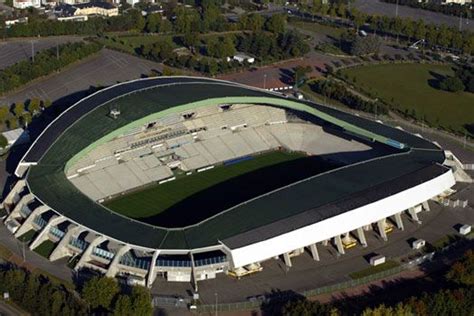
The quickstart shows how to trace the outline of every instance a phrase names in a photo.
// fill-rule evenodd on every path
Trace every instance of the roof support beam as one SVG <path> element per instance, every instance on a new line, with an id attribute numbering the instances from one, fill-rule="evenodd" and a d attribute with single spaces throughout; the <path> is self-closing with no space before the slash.
<path id="1" fill-rule="evenodd" d="M 403 231 L 404 230 L 404 226 L 403 221 L 401 216 L 401 212 L 399 212 L 394 215 L 397 226 L 397 228 Z"/>
<path id="2" fill-rule="evenodd" d="M 341 237 L 342 236 L 338 235 L 334 237 L 334 241 L 337 249 L 339 253 L 339 254 L 344 255 L 345 253 L 345 251 L 342 242 Z"/>
<path id="3" fill-rule="evenodd" d="M 75 271 L 79 271 L 84 265 L 86 263 L 89 261 L 91 255 L 94 248 L 101 243 L 107 239 L 105 237 L 100 235 L 96 235 L 96 237 L 89 245 L 82 254 L 80 260 L 79 260 L 74 268 Z"/>
<path id="4" fill-rule="evenodd" d="M 30 243 L 29 248 L 31 250 L 33 250 L 42 243 L 48 239 L 48 234 L 52 226 L 54 226 L 66 220 L 63 216 L 54 216 L 52 217 L 51 217 L 47 224 L 42 228 L 40 232 L 34 240 Z"/>
<path id="5" fill-rule="evenodd" d="M 287 268 L 291 268 L 292 266 L 291 257 L 290 259 L 289 253 L 284 253 L 283 256 L 284 261 Z"/>
<path id="6" fill-rule="evenodd" d="M 415 207 L 410 207 L 408 210 L 409 215 L 410 215 L 413 220 L 414 221 L 418 224 L 419 224 L 423 223 L 419 220 Z"/>
<path id="7" fill-rule="evenodd" d="M 106 277 L 115 277 L 119 271 L 118 266 L 119 263 L 122 256 L 132 248 L 128 245 L 122 245 L 115 254 L 110 264 L 106 273 Z"/>
<path id="8" fill-rule="evenodd" d="M 71 239 L 75 234 L 80 232 L 81 228 L 82 227 L 76 226 L 74 227 L 70 227 L 65 234 L 53 251 L 49 256 L 49 260 L 54 261 L 62 258 L 68 255 L 68 245 Z"/>
<path id="9" fill-rule="evenodd" d="M 157 249 L 153 254 L 150 265 L 147 277 L 147 287 L 150 288 L 151 288 L 153 284 L 156 279 L 156 262 L 160 252 Z"/>
<path id="10" fill-rule="evenodd" d="M 367 243 L 364 231 L 362 227 L 358 227 L 360 228 L 357 228 L 357 232 L 359 241 L 363 247 L 367 247 Z"/>
<path id="11" fill-rule="evenodd" d="M 386 219 L 385 218 L 378 221 L 377 220 L 377 224 L 378 230 L 380 235 L 384 241 L 388 241 L 388 238 L 385 230 L 386 222 L 385 224 Z"/>
<path id="12" fill-rule="evenodd" d="M 313 258 L 313 260 L 318 261 L 320 261 L 320 259 L 316 243 L 312 244 L 309 247 L 310 250 Z"/>

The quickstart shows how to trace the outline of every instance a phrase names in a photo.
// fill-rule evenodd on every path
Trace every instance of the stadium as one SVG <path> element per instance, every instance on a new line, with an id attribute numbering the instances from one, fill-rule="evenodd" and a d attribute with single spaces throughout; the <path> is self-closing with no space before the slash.
<path id="1" fill-rule="evenodd" d="M 277 259 L 292 267 L 292 257 L 307 251 L 319 261 L 318 247 L 334 247 L 341 254 L 354 245 L 367 246 L 365 233 L 372 229 L 385 240 L 392 229 L 402 229 L 405 216 L 421 223 L 422 211 L 429 211 L 428 200 L 444 196 L 456 182 L 453 170 L 445 165 L 445 152 L 434 143 L 405 131 L 324 106 L 278 93 L 213 79 L 189 77 L 158 77 L 125 82 L 101 90 L 77 102 L 54 120 L 32 144 L 16 168 L 17 181 L 3 203 L 8 213 L 4 223 L 16 237 L 33 234 L 29 248 L 45 248 L 51 261 L 67 258 L 75 270 L 86 268 L 100 271 L 108 276 L 129 278 L 150 287 L 157 277 L 176 282 L 194 282 L 214 278 L 219 272 L 238 278 L 263 270 L 261 262 Z"/>

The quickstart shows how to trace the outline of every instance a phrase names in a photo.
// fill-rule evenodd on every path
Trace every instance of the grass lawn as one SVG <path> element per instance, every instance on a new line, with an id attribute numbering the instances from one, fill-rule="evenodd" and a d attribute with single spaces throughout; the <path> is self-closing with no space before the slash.
<path id="1" fill-rule="evenodd" d="M 36 234 L 37 232 L 34 230 L 30 230 L 18 238 L 19 240 L 23 242 L 27 242 L 31 241 Z"/>
<path id="2" fill-rule="evenodd" d="M 389 260 L 382 264 L 376 266 L 372 266 L 366 269 L 356 272 L 351 273 L 349 276 L 353 279 L 358 279 L 374 274 L 394 268 L 400 265 L 399 264 L 398 262 L 392 261 Z"/>
<path id="3" fill-rule="evenodd" d="M 419 120 L 423 119 L 432 126 L 440 127 L 462 133 L 466 132 L 465 125 L 474 123 L 474 94 L 466 92 L 453 93 L 440 90 L 436 88 L 437 78 L 453 74 L 452 66 L 444 65 L 416 64 L 384 64 L 359 67 L 344 70 L 343 73 L 347 74 L 351 80 L 355 78 L 355 85 L 373 94 L 402 111 L 412 115 L 415 110 L 415 115 Z"/>
<path id="4" fill-rule="evenodd" d="M 300 29 L 311 32 L 323 34 L 336 38 L 340 38 L 338 37 L 345 31 L 343 30 L 345 29 L 336 27 L 320 24 L 321 23 L 302 21 L 294 20 L 290 20 L 289 24 Z"/>
<path id="5" fill-rule="evenodd" d="M 243 174 L 265 167 L 294 159 L 300 158 L 304 155 L 297 153 L 273 152 L 258 156 L 253 159 L 245 161 L 228 166 L 219 166 L 213 169 L 187 176 L 183 176 L 174 181 L 150 187 L 104 203 L 105 206 L 121 214 L 135 218 L 142 218 L 158 214 L 175 204 L 201 191 L 220 183 Z"/>
<path id="6" fill-rule="evenodd" d="M 46 258 L 48 258 L 54 249 L 55 245 L 56 244 L 49 240 L 46 240 L 33 250 L 37 253 Z"/>

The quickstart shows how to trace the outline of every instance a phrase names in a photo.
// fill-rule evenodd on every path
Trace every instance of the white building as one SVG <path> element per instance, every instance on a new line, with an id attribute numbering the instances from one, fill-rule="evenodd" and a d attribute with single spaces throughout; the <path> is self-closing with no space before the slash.
<path id="1" fill-rule="evenodd" d="M 39 8 L 41 7 L 41 0 L 13 0 L 13 7 L 17 9 L 25 9 L 30 7 Z"/>

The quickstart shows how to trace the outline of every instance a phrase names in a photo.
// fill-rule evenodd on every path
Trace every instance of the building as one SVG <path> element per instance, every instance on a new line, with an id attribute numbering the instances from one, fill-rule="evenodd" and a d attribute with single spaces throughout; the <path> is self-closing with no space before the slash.
<path id="1" fill-rule="evenodd" d="M 30 7 L 39 8 L 41 7 L 41 0 L 13 0 L 13 7 L 17 9 L 25 9 Z"/>
<path id="2" fill-rule="evenodd" d="M 158 276 L 172 282 L 196 282 L 215 277 L 219 272 L 238 278 L 262 270 L 262 262 L 281 258 L 289 269 L 293 265 L 292 257 L 300 255 L 307 248 L 315 260 L 319 260 L 319 248 L 332 244 L 341 256 L 354 245 L 367 246 L 366 231 L 375 230 L 385 242 L 391 229 L 404 229 L 404 219 L 408 218 L 421 224 L 423 213 L 430 210 L 429 201 L 447 194 L 456 181 L 444 151 L 434 143 L 405 131 L 304 100 L 224 81 L 191 77 L 156 77 L 121 83 L 101 90 L 81 100 L 57 117 L 34 142 L 19 163 L 15 172 L 18 180 L 2 204 L 9 214 L 3 223 L 17 238 L 33 229 L 37 233 L 28 248 L 34 249 L 46 241 L 55 243 L 48 259 L 56 260 L 66 257 L 78 258 L 74 269 L 91 268 L 111 277 L 133 278 L 129 282 L 152 284 Z M 324 156 L 344 166 L 310 176 L 234 205 L 216 213 L 194 212 L 195 217 L 173 214 L 180 222 L 162 221 L 154 225 L 118 215 L 103 205 L 104 200 L 152 183 L 175 181 L 173 169 L 180 168 L 186 176 L 248 159 L 257 153 L 284 149 Z"/>
<path id="3" fill-rule="evenodd" d="M 87 16 L 99 16 L 110 17 L 119 15 L 118 7 L 112 4 L 105 2 L 87 2 L 89 3 L 68 4 L 62 3 L 55 7 L 54 11 L 58 18 L 58 20 L 87 20 Z"/>

